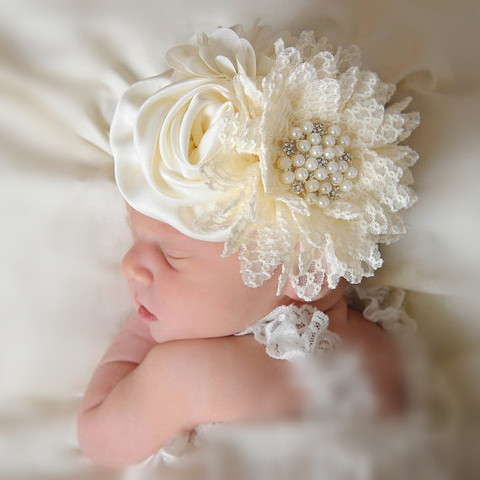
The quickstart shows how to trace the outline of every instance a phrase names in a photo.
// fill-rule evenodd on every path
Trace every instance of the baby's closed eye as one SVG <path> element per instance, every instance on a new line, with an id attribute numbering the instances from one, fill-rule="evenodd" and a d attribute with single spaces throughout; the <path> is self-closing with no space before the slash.
<path id="1" fill-rule="evenodd" d="M 166 257 L 177 260 L 185 260 L 191 258 L 191 255 L 188 255 L 174 252 L 167 250 L 163 250 L 163 253 Z"/>
<path id="2" fill-rule="evenodd" d="M 185 251 L 176 249 L 169 246 L 166 246 L 159 243 L 159 248 L 167 262 L 174 268 L 181 265 L 192 258 L 192 253 Z"/>

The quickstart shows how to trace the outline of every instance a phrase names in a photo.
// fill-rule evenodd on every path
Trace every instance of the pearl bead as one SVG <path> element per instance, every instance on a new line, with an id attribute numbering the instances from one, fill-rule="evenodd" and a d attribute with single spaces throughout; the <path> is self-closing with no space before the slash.
<path id="1" fill-rule="evenodd" d="M 342 145 L 335 145 L 334 150 L 335 148 L 336 154 L 336 155 L 340 157 L 340 156 L 344 154 L 344 149 Z"/>
<path id="2" fill-rule="evenodd" d="M 320 185 L 320 183 L 315 179 L 311 179 L 306 182 L 306 187 L 309 192 L 314 192 L 318 190 Z"/>
<path id="3" fill-rule="evenodd" d="M 329 203 L 329 198 L 323 195 L 319 197 L 317 201 L 317 205 L 321 208 L 325 208 Z"/>
<path id="4" fill-rule="evenodd" d="M 341 160 L 338 164 L 338 170 L 343 173 L 343 172 L 347 171 L 347 170 L 349 166 L 348 162 L 344 160 Z"/>
<path id="5" fill-rule="evenodd" d="M 308 135 L 308 139 L 313 145 L 317 145 L 321 143 L 321 135 L 318 133 L 310 133 L 312 134 Z"/>
<path id="6" fill-rule="evenodd" d="M 329 161 L 327 165 L 327 170 L 332 173 L 337 171 L 339 167 L 338 168 L 338 164 L 334 161 Z"/>
<path id="7" fill-rule="evenodd" d="M 330 183 L 328 182 L 323 182 L 320 186 L 320 192 L 324 194 L 328 194 L 332 189 L 332 187 Z"/>
<path id="8" fill-rule="evenodd" d="M 278 161 L 277 163 L 280 169 L 285 170 L 291 167 L 292 163 L 291 159 L 287 156 L 282 156 Z"/>
<path id="9" fill-rule="evenodd" d="M 300 168 L 298 168 L 295 172 L 295 178 L 298 180 L 306 180 L 308 176 L 308 171 L 306 168 L 302 167 Z"/>
<path id="10" fill-rule="evenodd" d="M 309 192 L 311 193 L 307 193 L 304 198 L 307 203 L 308 204 L 313 205 L 317 203 L 317 196 L 315 193 Z"/>
<path id="11" fill-rule="evenodd" d="M 300 126 L 303 131 L 304 132 L 308 134 L 312 132 L 314 127 L 313 123 L 309 121 L 305 121 L 307 122 L 302 122 Z"/>
<path id="12" fill-rule="evenodd" d="M 336 172 L 331 175 L 331 179 L 332 183 L 336 185 L 340 184 L 343 180 L 343 176 L 342 173 L 338 172 Z"/>
<path id="13" fill-rule="evenodd" d="M 341 134 L 342 130 L 341 129 L 338 125 L 333 125 L 328 128 L 328 133 L 337 137 Z"/>
<path id="14" fill-rule="evenodd" d="M 347 192 L 351 190 L 353 186 L 352 182 L 350 180 L 346 180 L 341 183 L 340 187 L 342 191 Z"/>
<path id="15" fill-rule="evenodd" d="M 344 135 L 345 136 L 340 137 L 339 142 L 339 144 L 343 146 L 344 147 L 346 147 L 350 145 L 350 138 L 348 136 Z"/>
<path id="16" fill-rule="evenodd" d="M 329 160 L 335 157 L 336 152 L 335 151 L 332 147 L 329 147 L 324 150 L 324 156 Z"/>
<path id="17" fill-rule="evenodd" d="M 309 152 L 311 145 L 307 140 L 299 140 L 297 143 L 297 147 L 300 152 L 305 153 Z"/>
<path id="18" fill-rule="evenodd" d="M 311 171 L 315 170 L 318 166 L 318 160 L 315 158 L 310 157 L 310 158 L 307 159 L 305 163 L 305 167 L 310 171 Z"/>
<path id="19" fill-rule="evenodd" d="M 295 174 L 291 171 L 287 171 L 282 174 L 281 179 L 284 184 L 292 184 L 295 179 Z"/>
<path id="20" fill-rule="evenodd" d="M 289 134 L 290 138 L 295 139 L 297 140 L 302 138 L 303 137 L 303 133 L 302 129 L 298 127 L 295 127 L 291 129 Z"/>
<path id="21" fill-rule="evenodd" d="M 317 158 L 321 156 L 323 152 L 323 150 L 322 146 L 318 145 L 314 145 L 311 147 L 309 152 L 312 157 L 316 157 Z"/>
<path id="22" fill-rule="evenodd" d="M 328 172 L 326 168 L 325 167 L 321 167 L 314 171 L 314 177 L 318 180 L 325 180 L 328 176 Z"/>
<path id="23" fill-rule="evenodd" d="M 305 162 L 305 158 L 303 155 L 297 154 L 292 157 L 293 164 L 295 167 L 299 167 L 303 165 Z"/>
<path id="24" fill-rule="evenodd" d="M 323 139 L 323 141 L 324 145 L 328 147 L 332 147 L 334 146 L 336 142 L 335 138 L 331 135 L 326 135 Z"/>
<path id="25" fill-rule="evenodd" d="M 347 170 L 346 175 L 345 173 L 346 178 L 351 180 L 357 177 L 358 172 L 356 168 L 352 166 Z"/>

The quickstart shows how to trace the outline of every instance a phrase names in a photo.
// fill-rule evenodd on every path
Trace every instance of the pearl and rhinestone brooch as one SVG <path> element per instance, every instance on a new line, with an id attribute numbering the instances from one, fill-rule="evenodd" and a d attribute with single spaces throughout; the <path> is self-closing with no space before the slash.
<path id="1" fill-rule="evenodd" d="M 348 148 L 351 142 L 347 135 L 342 135 L 342 128 L 336 124 L 328 126 L 318 121 L 305 121 L 291 127 L 288 140 L 282 142 L 282 154 L 276 164 L 283 171 L 280 175 L 282 183 L 289 185 L 292 192 L 301 197 L 310 205 L 325 208 L 330 202 L 351 191 L 354 185 L 352 181 L 358 176 L 358 169 L 352 165 L 352 155 Z"/>

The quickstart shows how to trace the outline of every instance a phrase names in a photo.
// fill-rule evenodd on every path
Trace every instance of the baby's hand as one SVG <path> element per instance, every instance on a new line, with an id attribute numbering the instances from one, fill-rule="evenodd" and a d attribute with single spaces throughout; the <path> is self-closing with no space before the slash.
<path id="1" fill-rule="evenodd" d="M 103 402 L 112 389 L 133 369 L 140 364 L 151 349 L 157 344 L 151 336 L 148 327 L 142 319 L 140 319 L 136 313 L 132 313 L 128 318 L 126 322 L 117 334 L 98 364 L 86 389 L 79 409 L 79 413 L 85 411 Z"/>

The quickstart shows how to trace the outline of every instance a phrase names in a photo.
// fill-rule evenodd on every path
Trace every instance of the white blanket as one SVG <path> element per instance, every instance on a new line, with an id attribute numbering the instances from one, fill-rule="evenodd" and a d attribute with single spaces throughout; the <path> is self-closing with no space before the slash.
<path id="1" fill-rule="evenodd" d="M 381 247 L 385 264 L 365 285 L 388 284 L 407 289 L 410 312 L 431 344 L 444 380 L 457 391 L 461 430 L 458 438 L 459 478 L 480 478 L 473 445 L 480 443 L 480 434 L 474 426 L 479 420 L 480 387 L 475 366 L 479 358 L 480 329 L 478 289 L 479 256 L 478 250 L 480 191 L 480 121 L 480 68 L 478 57 L 480 8 L 476 1 L 314 0 L 281 1 L 275 0 L 178 0 L 170 3 L 152 0 L 103 1 L 57 0 L 0 0 L 0 210 L 1 214 L 0 281 L 0 478 L 107 478 L 107 474 L 80 455 L 76 441 L 75 412 L 91 373 L 130 309 L 126 286 L 120 274 L 120 261 L 130 242 L 122 199 L 116 189 L 108 140 L 109 124 L 117 98 L 129 83 L 165 70 L 164 53 L 171 46 L 185 42 L 195 33 L 238 23 L 250 24 L 259 16 L 277 30 L 288 29 L 295 33 L 310 28 L 339 45 L 358 44 L 363 53 L 363 67 L 377 71 L 383 81 L 398 82 L 398 94 L 414 96 L 409 109 L 421 112 L 422 123 L 407 141 L 421 156 L 413 171 L 419 202 L 405 215 L 411 231 L 396 244 Z"/>

